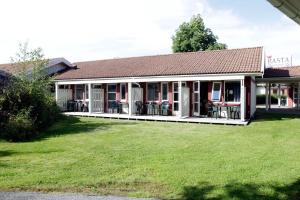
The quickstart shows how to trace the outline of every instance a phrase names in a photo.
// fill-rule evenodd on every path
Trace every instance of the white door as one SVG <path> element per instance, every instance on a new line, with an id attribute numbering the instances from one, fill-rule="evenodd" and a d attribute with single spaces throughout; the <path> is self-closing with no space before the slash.
<path id="1" fill-rule="evenodd" d="M 189 117 L 190 111 L 190 89 L 187 87 L 182 87 L 182 89 L 181 102 L 182 102 L 180 106 L 181 106 L 181 117 Z"/>
<path id="2" fill-rule="evenodd" d="M 98 89 L 92 89 L 92 98 L 93 102 L 92 103 L 92 112 L 98 112 L 103 113 L 104 111 L 104 89 L 100 89 L 96 88 Z"/>

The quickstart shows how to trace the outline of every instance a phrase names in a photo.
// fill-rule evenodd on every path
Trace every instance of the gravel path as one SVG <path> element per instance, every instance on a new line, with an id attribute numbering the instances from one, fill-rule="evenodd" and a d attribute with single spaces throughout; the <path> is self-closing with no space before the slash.
<path id="1" fill-rule="evenodd" d="M 81 194 L 65 193 L 49 193 L 29 192 L 0 192 L 0 200 L 154 200 L 156 199 L 144 198 L 132 198 L 126 197 L 106 196 L 86 195 Z"/>

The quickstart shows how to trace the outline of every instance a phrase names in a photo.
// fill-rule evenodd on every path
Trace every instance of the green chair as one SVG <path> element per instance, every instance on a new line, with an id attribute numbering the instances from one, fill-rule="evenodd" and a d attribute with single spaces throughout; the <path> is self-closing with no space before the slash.
<path id="1" fill-rule="evenodd" d="M 230 115 L 231 119 L 233 114 L 233 119 L 236 119 L 236 117 L 240 118 L 240 106 L 236 106 L 232 107 L 232 108 L 230 112 Z"/>
<path id="2" fill-rule="evenodd" d="M 218 117 L 218 108 L 216 106 L 212 105 L 208 105 L 208 114 L 206 114 L 212 118 L 214 117 L 214 114 L 217 120 Z"/>

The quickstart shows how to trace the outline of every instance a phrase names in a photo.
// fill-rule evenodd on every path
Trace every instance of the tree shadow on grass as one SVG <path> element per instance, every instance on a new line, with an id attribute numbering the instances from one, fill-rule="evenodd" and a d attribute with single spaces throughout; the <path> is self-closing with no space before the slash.
<path id="1" fill-rule="evenodd" d="M 254 122 L 274 121 L 290 120 L 295 119 L 300 119 L 300 114 L 296 114 L 280 113 L 274 113 L 262 111 L 257 111 L 255 115 L 255 119 Z"/>
<path id="2" fill-rule="evenodd" d="M 135 122 L 131 122 L 124 120 L 99 120 L 82 120 L 78 117 L 70 116 L 62 116 L 60 120 L 47 130 L 34 139 L 34 141 L 47 139 L 47 138 L 60 136 L 65 135 L 82 133 L 86 133 L 87 134 L 96 131 L 103 131 L 108 129 L 114 126 L 122 126 L 133 125 L 137 124 Z"/>
<path id="3" fill-rule="evenodd" d="M 281 186 L 278 184 L 259 184 L 247 183 L 245 184 L 233 182 L 226 185 L 222 187 L 209 184 L 204 182 L 199 184 L 195 186 L 190 186 L 184 187 L 181 199 L 190 200 L 221 200 L 225 199 L 248 200 L 284 200 L 282 199 L 291 200 L 300 200 L 300 180 L 298 180 L 288 185 Z M 220 195 L 220 190 L 222 192 Z"/>

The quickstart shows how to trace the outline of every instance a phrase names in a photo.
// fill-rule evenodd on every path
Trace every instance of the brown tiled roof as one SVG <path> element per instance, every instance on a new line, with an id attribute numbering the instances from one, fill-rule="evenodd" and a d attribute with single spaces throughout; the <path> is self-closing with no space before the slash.
<path id="1" fill-rule="evenodd" d="M 8 63 L 6 64 L 0 64 L 0 74 L 7 75 L 5 76 L 10 75 L 16 73 L 21 70 L 21 67 L 26 67 L 24 68 L 30 70 L 28 69 L 32 68 L 32 65 L 23 65 L 21 66 L 17 64 Z M 67 66 L 69 67 L 73 67 L 73 66 L 70 62 L 63 58 L 50 58 L 48 62 L 47 67 L 55 65 L 59 63 L 63 63 Z"/>
<path id="2" fill-rule="evenodd" d="M 266 68 L 264 74 L 264 78 L 288 77 L 300 77 L 300 66 L 291 66 L 293 67 L 289 67 L 271 68 Z"/>
<path id="3" fill-rule="evenodd" d="M 149 56 L 125 58 L 91 61 L 74 63 L 77 67 L 77 69 L 67 71 L 61 74 L 56 77 L 57 80 L 70 79 L 104 78 L 129 77 L 151 76 L 174 75 L 212 74 L 246 73 L 257 73 L 261 72 L 262 56 L 263 47 L 256 47 L 254 48 L 249 48 L 225 50 L 219 50 L 198 52 L 182 53 L 178 53 L 166 55 Z"/>

